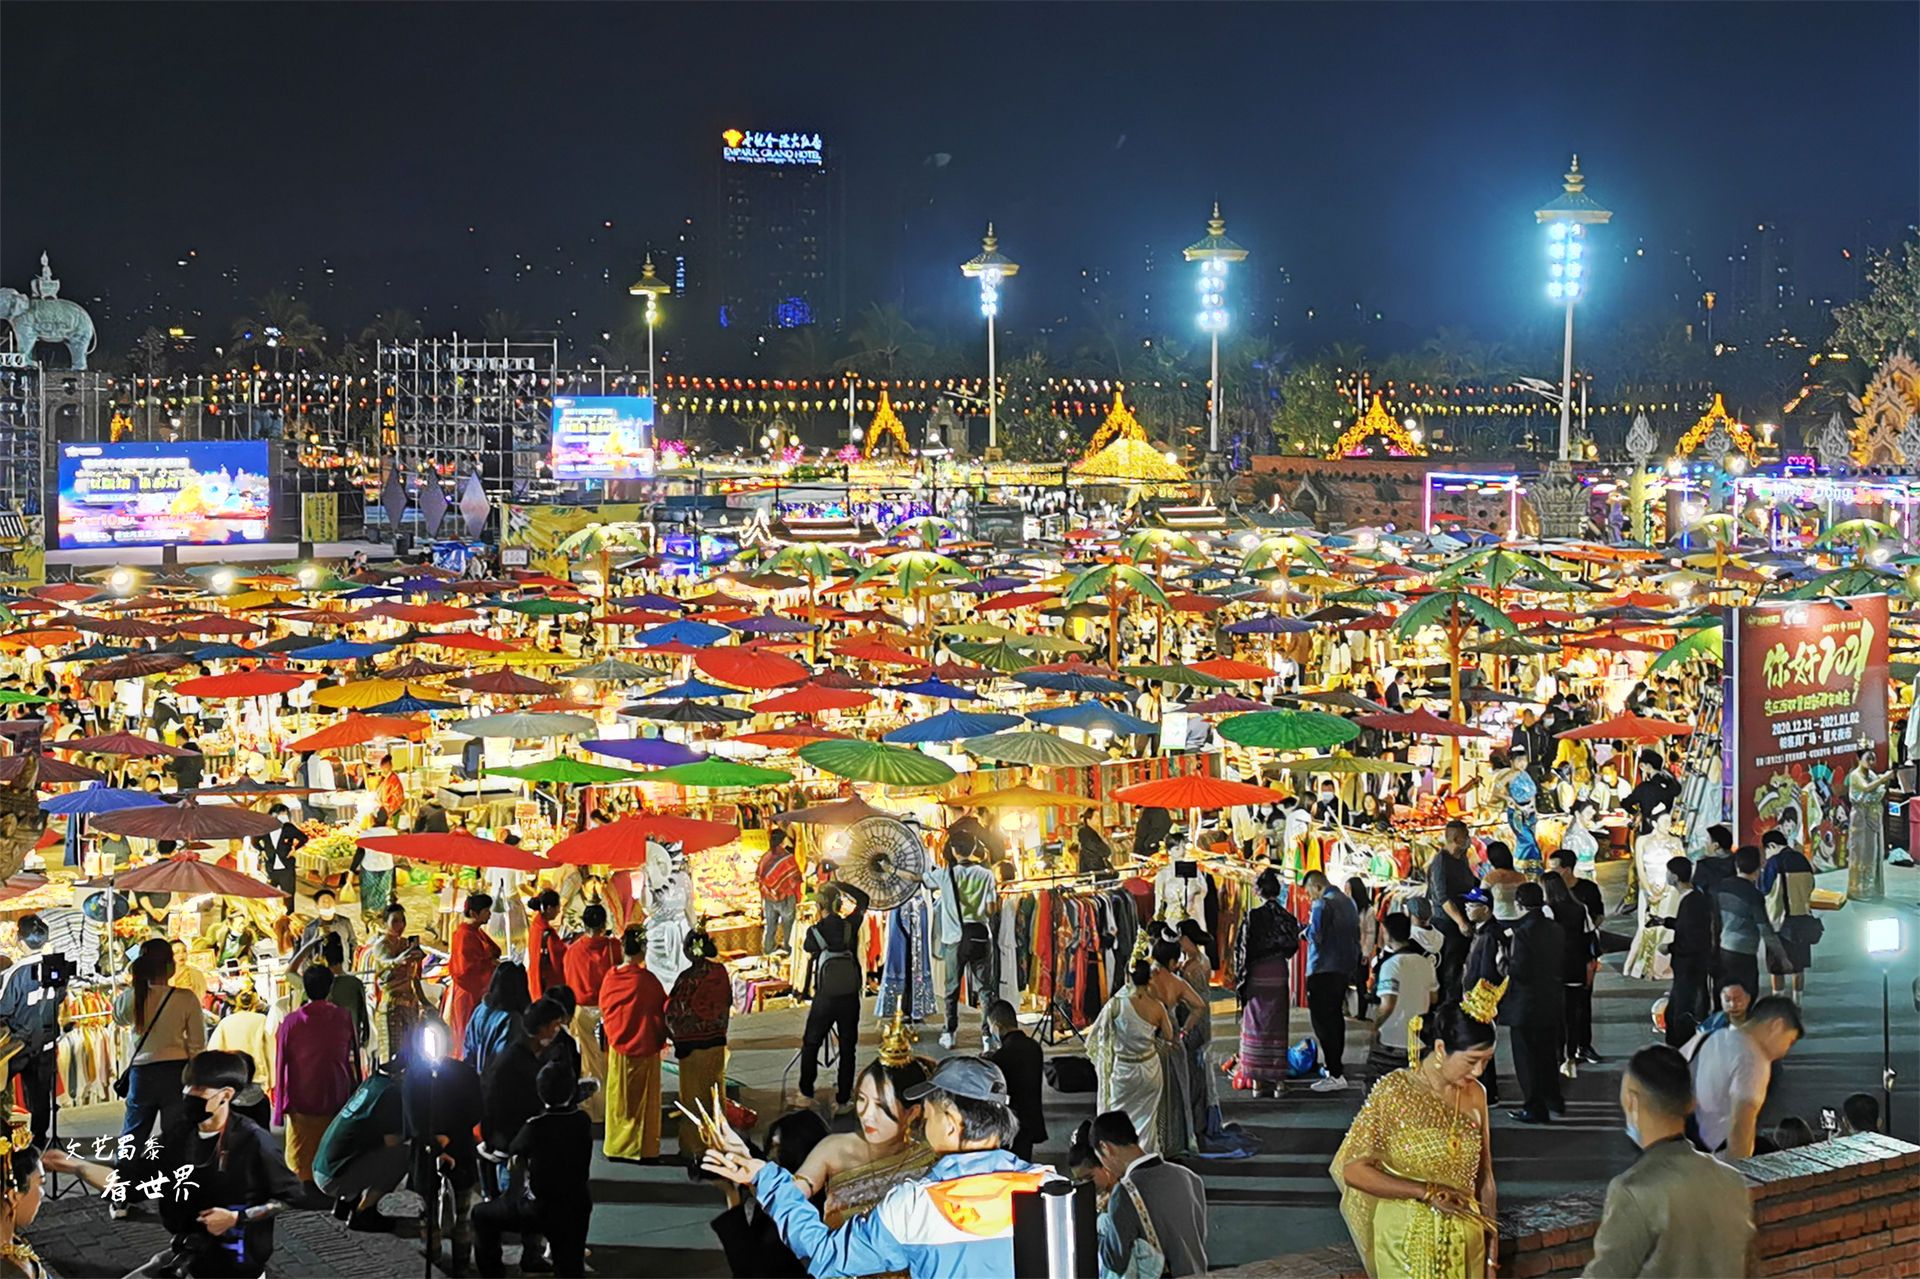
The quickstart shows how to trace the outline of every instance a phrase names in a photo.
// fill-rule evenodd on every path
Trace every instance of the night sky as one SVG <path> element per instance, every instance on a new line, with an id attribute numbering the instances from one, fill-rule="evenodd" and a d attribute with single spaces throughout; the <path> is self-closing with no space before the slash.
<path id="1" fill-rule="evenodd" d="M 1009 327 L 1079 322 L 1080 271 L 1105 267 L 1133 291 L 1151 245 L 1170 312 L 1187 327 L 1193 290 L 1174 263 L 1218 197 L 1233 235 L 1254 252 L 1246 287 L 1279 340 L 1310 349 L 1374 312 L 1412 332 L 1455 323 L 1495 336 L 1542 319 L 1541 246 L 1530 211 L 1555 194 L 1570 152 L 1578 150 L 1594 196 L 1618 212 L 1591 306 L 1620 306 L 1629 291 L 1605 278 L 1636 250 L 1692 253 L 1703 285 L 1762 219 L 1788 233 L 1799 288 L 1821 298 L 1852 292 L 1860 250 L 1896 242 L 1920 216 L 1920 7 L 1913 4 L 753 5 L 33 4 L 0 7 L 0 281 L 23 288 L 46 248 L 69 296 L 94 305 L 119 343 L 150 323 L 187 322 L 219 341 L 254 298 L 277 286 L 307 299 L 328 329 L 355 333 L 380 307 L 406 307 L 443 332 L 499 307 L 583 338 L 621 312 L 640 254 L 709 209 L 722 129 L 817 131 L 847 175 L 852 298 L 900 297 L 921 320 L 950 329 L 978 322 L 958 267 L 991 217 L 1022 272 L 1007 294 Z"/>

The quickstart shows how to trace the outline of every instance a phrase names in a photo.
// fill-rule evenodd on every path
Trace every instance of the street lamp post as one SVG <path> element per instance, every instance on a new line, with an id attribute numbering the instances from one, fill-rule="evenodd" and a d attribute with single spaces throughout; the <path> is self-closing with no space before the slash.
<path id="1" fill-rule="evenodd" d="M 1228 313 L 1223 302 L 1229 264 L 1246 260 L 1249 252 L 1226 236 L 1224 222 L 1216 201 L 1206 236 L 1184 250 L 1184 260 L 1202 264 L 1198 287 L 1200 298 L 1199 325 L 1211 338 L 1211 367 L 1209 405 L 1209 455 L 1219 453 L 1219 420 L 1221 401 L 1219 346 L 1220 334 L 1228 325 Z"/>
<path id="2" fill-rule="evenodd" d="M 657 277 L 650 252 L 643 261 L 643 276 L 628 289 L 631 295 L 645 297 L 645 319 L 648 341 L 648 395 L 653 401 L 656 424 L 660 411 L 655 385 L 654 331 L 658 316 L 658 297 L 670 291 L 671 285 Z M 653 441 L 650 437 L 647 443 L 650 447 Z"/>
<path id="3" fill-rule="evenodd" d="M 1558 460 L 1569 461 L 1572 409 L 1571 397 L 1574 306 L 1584 294 L 1588 278 L 1584 248 L 1585 226 L 1607 223 L 1613 215 L 1584 193 L 1585 177 L 1580 173 L 1577 155 L 1564 179 L 1563 193 L 1536 212 L 1536 221 L 1548 227 L 1549 282 L 1547 288 L 1548 299 L 1565 304 L 1565 327 Z"/>
<path id="4" fill-rule="evenodd" d="M 1882 969 L 1883 1001 L 1883 1064 L 1882 1077 L 1883 1105 L 1881 1119 L 1881 1132 L 1893 1132 L 1891 1109 L 1896 1075 L 1891 1050 L 1890 969 L 1905 948 L 1903 921 L 1896 916 L 1876 916 L 1866 920 L 1866 948 L 1870 958 L 1878 962 Z"/>
<path id="5" fill-rule="evenodd" d="M 961 269 L 965 277 L 978 280 L 980 285 L 980 309 L 987 322 L 987 398 L 989 413 L 989 448 L 997 449 L 997 382 L 995 336 L 995 321 L 999 308 L 999 287 L 1003 281 L 1017 274 L 1020 267 L 998 251 L 993 225 L 989 223 L 983 241 L 982 253 L 962 264 Z"/>

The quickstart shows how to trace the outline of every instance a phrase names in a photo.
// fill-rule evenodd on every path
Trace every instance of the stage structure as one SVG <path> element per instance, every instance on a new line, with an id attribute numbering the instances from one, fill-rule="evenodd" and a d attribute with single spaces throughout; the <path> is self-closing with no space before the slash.
<path id="1" fill-rule="evenodd" d="M 408 344 L 382 344 L 376 352 L 376 387 L 379 399 L 380 453 L 412 477 L 432 472 L 449 481 L 477 474 L 487 495 L 499 504 L 525 496 L 541 483 L 548 456 L 553 391 L 557 374 L 557 342 L 523 342 L 467 339 L 456 336 L 450 339 L 430 339 Z"/>

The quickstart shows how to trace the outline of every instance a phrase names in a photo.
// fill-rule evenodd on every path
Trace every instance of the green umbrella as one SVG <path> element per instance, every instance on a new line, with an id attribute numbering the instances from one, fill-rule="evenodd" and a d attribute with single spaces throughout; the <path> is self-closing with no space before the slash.
<path id="1" fill-rule="evenodd" d="M 595 784 L 618 781 L 635 780 L 647 775 L 623 769 L 600 765 L 567 757 L 542 761 L 531 765 L 485 769 L 487 775 L 506 776 L 528 781 L 576 784 Z"/>
<path id="2" fill-rule="evenodd" d="M 587 604 L 537 597 L 537 598 L 508 601 L 498 606 L 509 610 L 528 615 L 556 615 L 589 612 L 592 606 Z"/>
<path id="3" fill-rule="evenodd" d="M 957 656 L 981 666 L 1007 674 L 1014 674 L 1041 663 L 1011 647 L 1005 642 L 989 643 L 962 641 L 955 641 L 949 645 L 950 650 Z"/>
<path id="4" fill-rule="evenodd" d="M 1314 711 L 1276 710 L 1238 715 L 1222 720 L 1217 727 L 1221 736 L 1240 745 L 1280 750 L 1319 749 L 1347 742 L 1359 736 L 1359 725 L 1340 716 Z"/>
<path id="5" fill-rule="evenodd" d="M 764 786 L 792 780 L 793 774 L 789 771 L 748 765 L 726 760 L 707 759 L 693 763 L 677 765 L 631 776 L 638 780 L 657 782 L 671 782 L 684 787 L 700 787 L 715 788 Z"/>
<path id="6" fill-rule="evenodd" d="M 45 704 L 53 702 L 53 698 L 11 690 L 0 690 L 0 704 Z"/>
<path id="7" fill-rule="evenodd" d="M 1518 636 L 1506 636 L 1501 639 L 1475 646 L 1470 650 L 1477 653 L 1511 657 L 1541 655 L 1557 651 L 1554 646 L 1536 644 Z"/>
<path id="8" fill-rule="evenodd" d="M 1330 593 L 1323 596 L 1325 601 L 1352 604 L 1374 604 L 1400 602 L 1405 597 L 1392 591 L 1369 587 L 1363 587 Z"/>
<path id="9" fill-rule="evenodd" d="M 1138 665 L 1119 668 L 1123 673 L 1145 681 L 1169 683 L 1197 688 L 1225 688 L 1230 686 L 1231 682 L 1179 665 Z"/>
<path id="10" fill-rule="evenodd" d="M 1723 631 L 1718 627 L 1700 628 L 1677 642 L 1653 661 L 1648 668 L 1648 674 L 1660 671 L 1693 657 L 1703 657 L 1718 662 L 1722 660 L 1723 650 Z"/>
<path id="11" fill-rule="evenodd" d="M 802 747 L 798 753 L 801 759 L 824 772 L 853 779 L 899 786 L 927 786 L 951 781 L 957 774 L 954 769 L 940 760 L 919 751 L 880 743 L 848 739 L 815 741 Z"/>
<path id="12" fill-rule="evenodd" d="M 1079 574 L 1069 586 L 1062 598 L 1067 605 L 1079 604 L 1104 593 L 1111 600 L 1115 591 L 1130 590 L 1163 609 L 1169 607 L 1166 596 L 1153 578 L 1138 568 L 1127 564 L 1109 563 L 1100 565 Z"/>
<path id="13" fill-rule="evenodd" d="M 1028 651 L 1063 653 L 1083 653 L 1092 651 L 1091 645 L 1060 636 L 1048 634 L 1019 634 L 1010 636 L 1004 641 L 1008 646 Z"/>
<path id="14" fill-rule="evenodd" d="M 1108 762 L 1109 757 L 1104 751 L 1065 740 L 1051 733 L 1032 731 L 1013 731 L 966 739 L 960 743 L 962 749 L 985 761 L 1043 767 L 1078 767 Z"/>
<path id="15" fill-rule="evenodd" d="M 1288 566 L 1293 559 L 1301 560 L 1311 567 L 1323 571 L 1327 569 L 1327 564 L 1312 541 L 1298 534 L 1267 535 L 1246 553 L 1240 565 L 1241 572 L 1246 573 L 1274 566 Z"/>
<path id="16" fill-rule="evenodd" d="M 860 586 L 883 577 L 891 577 L 902 591 L 910 593 L 919 588 L 929 586 L 942 576 L 968 581 L 975 580 L 974 575 L 950 557 L 926 550 L 907 550 L 888 555 L 853 578 L 853 585 Z"/>
<path id="17" fill-rule="evenodd" d="M 1402 773 L 1412 771 L 1414 766 L 1408 763 L 1392 760 L 1340 755 L 1304 757 L 1286 762 L 1281 766 L 1292 772 L 1356 774 L 1373 774 Z"/>

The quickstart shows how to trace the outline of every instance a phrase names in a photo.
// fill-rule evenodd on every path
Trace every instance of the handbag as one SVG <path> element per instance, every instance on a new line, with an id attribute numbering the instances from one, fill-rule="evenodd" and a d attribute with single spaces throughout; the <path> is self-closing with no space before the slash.
<path id="1" fill-rule="evenodd" d="M 1780 932 L 1784 939 L 1792 943 L 1810 946 L 1818 944 L 1824 936 L 1824 922 L 1812 914 L 1788 916 L 1783 922 Z"/>
<path id="2" fill-rule="evenodd" d="M 1122 1179 L 1119 1184 L 1126 1188 L 1142 1226 L 1143 1235 L 1135 1240 L 1124 1269 L 1114 1273 L 1121 1279 L 1161 1279 L 1170 1274 L 1170 1268 L 1151 1216 L 1137 1186 L 1129 1179 Z"/>
<path id="3" fill-rule="evenodd" d="M 1045 1063 L 1043 1070 L 1047 1083 L 1058 1093 L 1089 1093 L 1097 1091 L 1098 1083 L 1097 1071 L 1089 1057 L 1077 1055 L 1059 1055 L 1048 1059 Z"/>
<path id="4" fill-rule="evenodd" d="M 115 1095 L 124 1101 L 128 1097 L 131 1089 L 131 1073 L 133 1069 L 132 1060 L 138 1057 L 151 1033 L 175 992 L 175 988 L 169 987 L 161 1005 L 137 1041 L 133 1052 L 129 1058 L 129 1064 L 114 1081 L 112 1088 Z"/>

